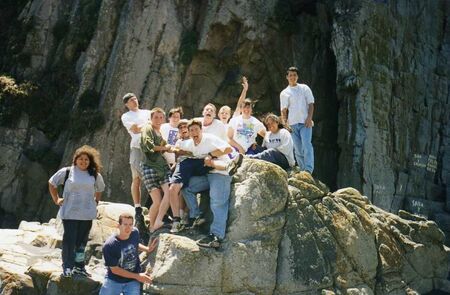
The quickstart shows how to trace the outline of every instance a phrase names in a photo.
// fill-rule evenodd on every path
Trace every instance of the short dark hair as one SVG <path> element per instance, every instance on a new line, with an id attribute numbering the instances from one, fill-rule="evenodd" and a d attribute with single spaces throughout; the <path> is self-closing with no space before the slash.
<path id="1" fill-rule="evenodd" d="M 151 118 L 153 118 L 153 114 L 156 113 L 162 113 L 165 117 L 165 113 L 163 109 L 159 107 L 156 107 L 152 109 L 151 112 Z"/>
<path id="2" fill-rule="evenodd" d="M 133 93 L 128 93 L 124 95 L 122 99 L 124 104 L 126 104 L 130 98 L 131 99 L 133 97 L 138 97 Z"/>
<path id="3" fill-rule="evenodd" d="M 298 76 L 299 72 L 299 71 L 297 67 L 293 66 L 292 66 L 288 68 L 286 72 L 288 74 L 290 72 L 296 72 Z"/>
<path id="4" fill-rule="evenodd" d="M 195 119 L 191 119 L 188 124 L 188 128 L 190 128 L 192 126 L 196 125 L 200 127 L 201 130 L 202 128 L 202 122 L 199 120 Z"/>
<path id="5" fill-rule="evenodd" d="M 120 214 L 118 222 L 119 222 L 119 226 L 120 224 L 121 226 L 123 219 L 132 219 L 130 220 L 134 221 L 134 218 L 132 214 L 126 212 L 121 214 Z"/>
<path id="6" fill-rule="evenodd" d="M 183 112 L 183 108 L 180 106 L 170 109 L 169 113 L 168 114 L 169 119 L 174 113 L 179 113 L 180 115 L 180 117 L 182 117 L 184 113 Z"/>

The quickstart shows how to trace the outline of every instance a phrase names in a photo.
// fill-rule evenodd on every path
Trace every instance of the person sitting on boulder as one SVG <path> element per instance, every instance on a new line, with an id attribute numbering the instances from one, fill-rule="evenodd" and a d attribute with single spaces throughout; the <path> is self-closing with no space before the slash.
<path id="1" fill-rule="evenodd" d="M 62 252 L 63 270 L 62 275 L 65 277 L 70 277 L 74 274 L 85 276 L 91 276 L 86 272 L 85 265 L 85 250 L 93 220 L 97 218 L 97 205 L 101 198 L 101 195 L 105 187 L 103 179 L 100 173 L 101 167 L 100 156 L 98 151 L 90 146 L 84 145 L 76 150 L 73 156 L 72 166 L 63 168 L 56 172 L 49 180 L 49 191 L 53 200 L 56 205 L 61 206 L 58 214 L 62 221 L 64 232 L 62 242 Z M 64 186 L 62 197 L 59 196 L 57 188 L 58 184 Z"/>
<path id="2" fill-rule="evenodd" d="M 264 138 L 266 130 L 263 124 L 256 118 L 252 116 L 252 110 L 254 102 L 249 99 L 245 99 L 241 105 L 242 111 L 242 115 L 232 118 L 229 123 L 227 132 L 230 144 L 241 154 L 255 154 L 262 151 L 261 147 L 256 145 L 256 138 L 258 134 Z"/>
<path id="3" fill-rule="evenodd" d="M 231 117 L 236 117 L 240 115 L 241 115 L 241 105 L 245 98 L 246 98 L 246 94 L 248 89 L 248 84 L 247 79 L 246 77 L 242 77 L 242 83 L 243 89 L 239 98 L 237 104 L 236 108 L 232 115 L 230 106 L 225 105 L 220 108 L 218 114 L 218 116 L 221 122 L 228 128 L 228 124 Z"/>
<path id="4" fill-rule="evenodd" d="M 228 214 L 231 178 L 226 171 L 216 169 L 216 165 L 225 166 L 230 160 L 228 154 L 232 152 L 232 148 L 228 143 L 213 135 L 202 132 L 202 122 L 194 119 L 189 122 L 188 127 L 191 139 L 183 146 L 185 150 L 191 152 L 193 156 L 204 157 L 204 165 L 215 169 L 202 176 L 193 176 L 190 178 L 189 185 L 183 188 L 182 192 L 187 205 L 189 208 L 190 220 L 198 220 L 201 215 L 195 194 L 210 189 L 210 207 L 213 214 L 213 220 L 210 229 L 210 234 L 196 243 L 200 246 L 216 248 L 220 247 L 221 242 L 225 235 L 226 225 Z"/>
<path id="5" fill-rule="evenodd" d="M 295 161 L 293 151 L 293 143 L 290 132 L 286 130 L 279 117 L 274 114 L 270 113 L 265 118 L 265 123 L 269 132 L 267 132 L 263 142 L 263 146 L 265 150 L 257 154 L 251 155 L 247 155 L 244 157 L 264 160 L 275 164 L 284 169 L 288 169 L 295 165 Z M 242 160 L 243 155 L 239 154 L 239 156 L 229 163 L 228 170 L 230 175 L 234 175 Z"/>
<path id="6" fill-rule="evenodd" d="M 119 217 L 118 223 L 119 234 L 115 234 L 109 237 L 104 244 L 102 251 L 107 269 L 104 282 L 100 291 L 99 295 L 140 294 L 140 283 L 152 283 L 151 277 L 140 269 L 139 250 L 149 253 L 153 252 L 157 245 L 157 239 L 154 239 L 149 246 L 145 246 L 139 242 L 139 231 L 133 227 L 133 216 L 128 213 L 122 213 Z"/>

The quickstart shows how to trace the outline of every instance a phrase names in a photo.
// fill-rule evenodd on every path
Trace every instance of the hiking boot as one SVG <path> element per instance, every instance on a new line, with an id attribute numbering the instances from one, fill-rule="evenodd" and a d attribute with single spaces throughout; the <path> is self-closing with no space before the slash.
<path id="1" fill-rule="evenodd" d="M 228 164 L 226 169 L 229 175 L 229 176 L 233 176 L 237 171 L 240 166 L 241 166 L 244 156 L 241 154 L 239 154 Z"/>
<path id="2" fill-rule="evenodd" d="M 63 268 L 63 271 L 61 275 L 66 278 L 68 278 L 72 277 L 72 269 L 70 268 Z"/>
<path id="3" fill-rule="evenodd" d="M 213 234 L 209 234 L 209 235 L 198 241 L 197 240 L 197 245 L 203 247 L 207 248 L 211 248 L 218 249 L 219 248 L 221 244 L 221 240 L 216 236 Z"/>
<path id="4" fill-rule="evenodd" d="M 74 267 L 72 271 L 72 272 L 73 275 L 77 275 L 87 277 L 91 277 L 91 273 L 90 275 L 86 270 L 85 267 Z"/>
<path id="5" fill-rule="evenodd" d="M 174 221 L 172 224 L 172 226 L 170 232 L 173 233 L 177 233 L 181 232 L 184 228 L 184 225 L 179 221 Z"/>

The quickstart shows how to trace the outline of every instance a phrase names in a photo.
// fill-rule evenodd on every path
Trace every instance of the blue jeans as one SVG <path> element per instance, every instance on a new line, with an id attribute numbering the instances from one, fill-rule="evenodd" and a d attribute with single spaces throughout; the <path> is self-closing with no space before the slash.
<path id="1" fill-rule="evenodd" d="M 139 295 L 140 293 L 140 289 L 141 285 L 138 281 L 134 280 L 131 281 L 127 283 L 120 283 L 115 281 L 108 278 L 105 278 L 103 285 L 100 291 L 99 295 L 121 295 L 119 294 L 128 295 L 135 295 L 133 294 Z"/>
<path id="2" fill-rule="evenodd" d="M 305 127 L 305 125 L 301 123 L 291 125 L 292 131 L 292 137 L 294 145 L 294 150 L 295 158 L 299 167 L 302 171 L 306 170 L 312 173 L 314 169 L 314 152 L 312 144 L 312 127 L 310 128 Z"/>
<path id="3" fill-rule="evenodd" d="M 200 212 L 197 201 L 196 194 L 203 191 L 210 190 L 210 207 L 213 214 L 213 221 L 210 227 L 210 233 L 211 233 L 222 239 L 225 237 L 226 223 L 227 223 L 229 204 L 229 198 L 231 187 L 231 176 L 215 173 L 209 173 L 204 176 L 195 176 L 190 179 L 189 186 L 182 190 L 184 198 L 189 209 L 190 217 L 194 218 L 200 215 Z"/>
<path id="4" fill-rule="evenodd" d="M 273 163 L 279 166 L 284 169 L 288 169 L 290 167 L 289 163 L 284 154 L 277 150 L 272 148 L 265 150 L 257 154 L 251 155 L 247 155 L 248 158 L 259 159 Z"/>

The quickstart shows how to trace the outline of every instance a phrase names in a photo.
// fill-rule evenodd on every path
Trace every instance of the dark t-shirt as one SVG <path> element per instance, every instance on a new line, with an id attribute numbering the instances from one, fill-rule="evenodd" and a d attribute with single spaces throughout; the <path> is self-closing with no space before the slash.
<path id="1" fill-rule="evenodd" d="M 125 270 L 135 273 L 140 273 L 140 263 L 138 250 L 139 240 L 139 232 L 135 227 L 127 240 L 120 240 L 117 235 L 113 235 L 107 239 L 103 247 L 103 254 L 107 271 L 106 277 L 110 279 L 119 283 L 126 283 L 132 281 L 133 279 L 126 278 L 116 275 L 112 272 L 110 267 L 117 266 Z"/>

